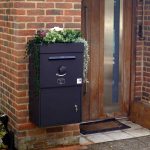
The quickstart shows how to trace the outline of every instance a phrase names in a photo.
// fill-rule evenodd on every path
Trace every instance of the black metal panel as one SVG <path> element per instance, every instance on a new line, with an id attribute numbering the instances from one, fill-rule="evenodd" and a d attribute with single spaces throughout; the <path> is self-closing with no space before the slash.
<path id="1" fill-rule="evenodd" d="M 30 56 L 29 61 L 29 116 L 31 121 L 37 124 L 38 124 L 38 121 L 40 117 L 40 111 L 39 106 L 40 106 L 39 102 L 40 104 L 40 99 L 36 92 L 35 84 L 34 79 L 36 73 L 33 66 L 34 65 L 33 62 L 34 57 L 32 56 Z"/>
<path id="2" fill-rule="evenodd" d="M 66 86 L 71 86 L 79 84 L 78 80 L 82 80 L 83 68 L 83 57 L 82 53 L 72 53 L 70 56 L 70 53 L 60 53 L 58 54 L 41 54 L 40 57 L 40 84 L 41 88 L 53 87 Z M 62 57 L 62 56 L 67 58 L 75 56 L 75 59 L 57 59 L 49 60 L 50 57 L 57 58 Z M 62 74 L 60 73 L 60 69 L 63 67 L 61 66 L 65 67 L 64 73 Z M 59 81 L 62 80 L 62 82 Z M 79 83 L 82 84 L 82 83 L 83 82 Z"/>
<path id="3" fill-rule="evenodd" d="M 76 53 L 80 52 L 83 52 L 84 50 L 84 44 L 82 43 L 53 43 L 55 44 L 41 45 L 40 50 L 41 55 L 43 53 L 49 53 L 47 54 L 52 53 L 67 53 L 78 52 Z"/>
<path id="4" fill-rule="evenodd" d="M 81 95 L 82 97 L 81 91 L 82 87 L 80 86 L 75 86 L 71 87 L 55 88 L 53 88 L 41 90 L 41 113 L 40 126 L 55 125 L 60 125 L 72 123 L 76 123 L 81 122 Z"/>

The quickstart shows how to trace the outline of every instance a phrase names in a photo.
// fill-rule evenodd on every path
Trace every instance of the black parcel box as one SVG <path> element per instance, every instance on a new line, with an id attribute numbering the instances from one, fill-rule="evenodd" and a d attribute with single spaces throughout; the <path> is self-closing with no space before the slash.
<path id="1" fill-rule="evenodd" d="M 83 57 L 84 45 L 81 43 L 54 43 L 56 44 L 42 45 L 40 46 L 39 63 L 39 91 L 38 96 L 35 92 L 36 85 L 34 81 L 35 73 L 33 68 L 33 64 L 32 59 L 35 59 L 30 55 L 29 70 L 29 112 L 30 120 L 37 125 L 41 127 L 44 127 L 52 125 L 61 125 L 75 123 L 79 123 L 81 120 L 81 103 L 82 93 L 83 71 Z"/>

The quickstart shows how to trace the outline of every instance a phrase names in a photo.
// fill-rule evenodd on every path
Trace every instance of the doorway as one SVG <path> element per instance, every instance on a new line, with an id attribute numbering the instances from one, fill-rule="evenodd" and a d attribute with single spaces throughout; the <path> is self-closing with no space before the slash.
<path id="1" fill-rule="evenodd" d="M 82 0 L 82 30 L 85 37 L 89 43 L 90 53 L 90 62 L 89 66 L 88 79 L 90 81 L 85 84 L 85 90 L 82 103 L 82 121 L 86 121 L 97 120 L 112 117 L 121 117 L 128 116 L 129 111 L 130 95 L 130 86 L 131 60 L 131 56 L 132 20 L 132 0 Z"/>

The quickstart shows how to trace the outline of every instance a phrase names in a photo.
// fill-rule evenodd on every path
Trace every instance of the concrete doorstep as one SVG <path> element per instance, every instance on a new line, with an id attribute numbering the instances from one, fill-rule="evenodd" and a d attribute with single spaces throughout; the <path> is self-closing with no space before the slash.
<path id="1" fill-rule="evenodd" d="M 108 142 L 96 144 L 89 145 L 87 149 L 90 150 L 150 150 L 150 136 L 143 136 L 145 137 L 141 137 L 128 139 L 121 140 Z"/>
<path id="2" fill-rule="evenodd" d="M 114 141 L 101 143 L 87 145 L 83 146 L 84 145 L 79 145 L 63 147 L 48 149 L 51 150 L 150 150 L 150 136 L 143 136 L 145 137 L 140 137 L 127 139 Z"/>

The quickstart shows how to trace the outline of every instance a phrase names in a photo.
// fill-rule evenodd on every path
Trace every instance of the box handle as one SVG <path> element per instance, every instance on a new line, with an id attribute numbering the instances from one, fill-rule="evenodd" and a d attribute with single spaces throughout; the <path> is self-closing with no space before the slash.
<path id="1" fill-rule="evenodd" d="M 49 60 L 69 60 L 76 59 L 76 56 L 52 56 L 47 59 Z"/>
<path id="2" fill-rule="evenodd" d="M 56 76 L 61 77 L 65 76 L 66 74 L 67 73 L 61 74 L 56 73 Z"/>

